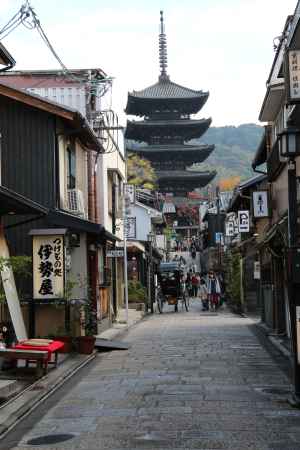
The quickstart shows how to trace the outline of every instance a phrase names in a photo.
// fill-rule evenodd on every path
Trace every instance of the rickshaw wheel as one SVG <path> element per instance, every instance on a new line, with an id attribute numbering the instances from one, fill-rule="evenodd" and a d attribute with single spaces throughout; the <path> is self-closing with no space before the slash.
<path id="1" fill-rule="evenodd" d="M 158 310 L 160 314 L 163 312 L 163 308 L 164 300 L 160 294 L 157 299 L 157 304 Z"/>
<path id="2" fill-rule="evenodd" d="M 189 310 L 189 302 L 185 294 L 183 296 L 183 302 L 187 313 Z"/>

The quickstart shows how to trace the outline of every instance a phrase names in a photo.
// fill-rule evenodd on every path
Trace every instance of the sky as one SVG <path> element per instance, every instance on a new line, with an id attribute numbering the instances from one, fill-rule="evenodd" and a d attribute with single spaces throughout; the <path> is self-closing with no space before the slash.
<path id="1" fill-rule="evenodd" d="M 104 108 L 112 106 L 119 116 L 121 124 L 125 124 L 126 117 L 123 111 L 126 106 L 128 91 L 139 90 L 157 82 L 159 73 L 158 53 L 159 13 L 163 9 L 168 45 L 168 71 L 171 81 L 196 90 L 210 91 L 209 100 L 196 117 L 212 117 L 212 126 L 237 125 L 244 123 L 258 123 L 259 112 L 266 90 L 266 82 L 274 56 L 273 41 L 282 31 L 287 16 L 294 13 L 297 1 L 292 0 L 127 0 L 29 0 L 57 53 L 68 68 L 83 68 L 100 67 L 110 76 L 114 78 L 112 92 L 104 101 Z M 15 69 L 58 69 L 59 65 L 34 29 L 30 30 L 21 25 L 2 41 L 17 62 Z M 4 26 L 21 7 L 23 0 L 0 0 L 0 29 Z"/>

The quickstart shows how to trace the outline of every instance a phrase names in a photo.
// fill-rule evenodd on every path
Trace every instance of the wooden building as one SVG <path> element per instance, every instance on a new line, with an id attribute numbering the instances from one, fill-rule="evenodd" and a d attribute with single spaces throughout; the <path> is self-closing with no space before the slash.
<path id="1" fill-rule="evenodd" d="M 74 288 L 72 298 L 80 300 L 86 298 L 90 287 L 95 306 L 101 319 L 110 314 L 110 308 L 107 299 L 110 286 L 110 279 L 105 257 L 106 247 L 110 242 L 114 242 L 116 238 L 95 220 L 93 189 L 89 182 L 87 161 L 89 152 L 103 153 L 103 149 L 96 136 L 84 117 L 80 113 L 73 109 L 1 83 L 0 94 L 1 148 L 2 152 L 1 165 L 1 185 L 47 208 L 47 215 L 22 218 L 11 215 L 5 222 L 6 232 L 12 255 L 32 255 L 32 244 L 29 232 L 33 229 L 49 229 L 62 228 L 67 230 L 66 249 L 68 264 L 66 277 L 79 281 Z M 53 332 L 61 325 L 61 318 L 45 298 L 37 304 L 35 310 L 36 320 L 31 322 L 30 334 L 43 335 Z M 32 301 L 31 285 L 26 285 L 23 300 Z M 101 287 L 105 289 L 105 293 L 100 293 Z"/>

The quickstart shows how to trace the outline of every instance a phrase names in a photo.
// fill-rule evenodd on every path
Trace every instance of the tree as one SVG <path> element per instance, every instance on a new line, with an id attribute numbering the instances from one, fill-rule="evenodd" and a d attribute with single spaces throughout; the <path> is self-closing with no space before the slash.
<path id="1" fill-rule="evenodd" d="M 240 182 L 240 177 L 238 176 L 232 176 L 230 177 L 221 179 L 219 182 L 219 187 L 221 192 L 224 191 L 232 191 Z"/>
<path id="2" fill-rule="evenodd" d="M 133 154 L 129 154 L 127 161 L 127 177 L 128 183 L 133 184 L 142 188 L 153 190 L 156 188 L 156 176 L 153 168 L 148 160 L 140 158 L 138 155 Z"/>

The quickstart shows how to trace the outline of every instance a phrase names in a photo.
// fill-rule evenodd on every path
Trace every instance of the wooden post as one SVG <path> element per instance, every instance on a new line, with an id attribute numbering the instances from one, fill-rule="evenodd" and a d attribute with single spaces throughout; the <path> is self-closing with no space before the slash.
<path id="1" fill-rule="evenodd" d="M 4 267 L 1 272 L 1 276 L 5 294 L 11 318 L 14 328 L 15 333 L 18 341 L 23 339 L 23 340 L 28 338 L 25 326 L 20 304 L 16 287 L 15 282 L 13 271 L 10 267 Z M 6 241 L 3 226 L 0 222 L 0 257 L 9 258 L 9 250 Z"/>

